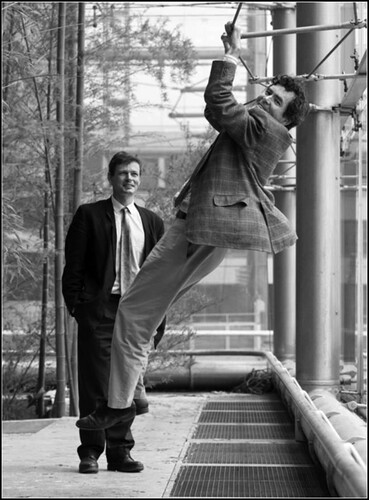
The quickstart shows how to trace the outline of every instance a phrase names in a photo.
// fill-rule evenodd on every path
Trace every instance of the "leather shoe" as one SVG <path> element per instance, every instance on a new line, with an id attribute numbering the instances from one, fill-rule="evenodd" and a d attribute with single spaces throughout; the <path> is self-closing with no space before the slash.
<path id="1" fill-rule="evenodd" d="M 111 427 L 118 423 L 124 423 L 129 421 L 135 417 L 135 405 L 133 402 L 130 408 L 118 409 L 109 408 L 106 404 L 101 406 L 87 416 L 77 420 L 76 425 L 79 428 L 85 430 L 103 430 Z"/>
<path id="2" fill-rule="evenodd" d="M 98 463 L 96 458 L 92 456 L 88 456 L 81 459 L 79 466 L 79 472 L 82 473 L 98 473 Z"/>
<path id="3" fill-rule="evenodd" d="M 136 408 L 136 415 L 139 415 L 144 414 L 149 412 L 149 403 L 147 399 L 140 398 L 142 399 L 134 399 L 134 401 Z"/>
<path id="4" fill-rule="evenodd" d="M 123 457 L 116 462 L 109 462 L 107 467 L 108 471 L 129 472 L 139 472 L 143 470 L 145 466 L 141 462 L 133 460 L 129 452 Z"/>

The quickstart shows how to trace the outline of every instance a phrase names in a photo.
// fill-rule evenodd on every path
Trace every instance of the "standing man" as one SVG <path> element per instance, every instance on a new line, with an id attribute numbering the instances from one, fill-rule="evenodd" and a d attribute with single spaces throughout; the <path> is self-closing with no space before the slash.
<path id="1" fill-rule="evenodd" d="M 75 423 L 79 428 L 88 429 L 108 428 L 115 423 L 127 420 L 135 410 L 133 399 L 134 389 L 147 358 L 151 336 L 171 305 L 185 292 L 217 267 L 223 259 L 227 248 L 246 249 L 276 253 L 295 243 L 297 236 L 285 216 L 275 207 L 273 194 L 264 187 L 279 161 L 293 141 L 288 130 L 302 122 L 309 108 L 302 88 L 291 76 L 276 77 L 262 95 L 249 107 L 237 102 L 231 91 L 241 47 L 240 29 L 227 22 L 226 27 L 225 55 L 223 61 L 214 61 L 205 94 L 205 117 L 219 133 L 217 138 L 176 197 L 177 218 L 147 259 L 119 306 L 114 329 L 108 401 L 106 405 Z"/>
<path id="2" fill-rule="evenodd" d="M 112 187 L 112 197 L 93 203 L 81 205 L 75 213 L 66 237 L 65 252 L 66 262 L 62 278 L 63 294 L 68 310 L 78 323 L 78 376 L 80 417 L 88 415 L 107 399 L 110 361 L 111 344 L 116 313 L 120 299 L 125 292 L 144 261 L 164 232 L 164 224 L 161 218 L 151 211 L 135 204 L 135 195 L 141 182 L 141 160 L 124 152 L 114 154 L 108 166 L 108 179 Z M 81 443 L 77 451 L 80 458 L 79 473 L 98 473 L 98 459 L 105 449 L 109 471 L 138 472 L 144 468 L 142 463 L 131 459 L 130 451 L 134 445 L 134 440 L 130 429 L 134 419 L 134 414 L 123 423 L 118 423 L 105 431 L 100 429 L 93 432 L 80 430 Z M 135 389 L 136 414 L 148 413 L 148 403 L 145 397 L 142 370 Z M 158 328 L 156 340 L 164 333 L 164 321 Z"/>

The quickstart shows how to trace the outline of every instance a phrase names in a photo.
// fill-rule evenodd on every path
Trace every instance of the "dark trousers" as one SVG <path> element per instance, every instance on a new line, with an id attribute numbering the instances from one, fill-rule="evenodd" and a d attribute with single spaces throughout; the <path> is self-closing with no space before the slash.
<path id="1" fill-rule="evenodd" d="M 119 296 L 112 296 L 107 306 L 105 314 L 98 326 L 93 330 L 80 326 L 78 328 L 78 368 L 79 402 L 80 417 L 86 416 L 96 409 L 98 405 L 107 400 L 110 368 L 110 358 L 111 344 L 115 318 L 119 300 Z M 106 450 L 107 462 L 116 462 L 132 449 L 135 443 L 130 429 L 134 419 L 129 422 L 116 425 L 108 429 L 100 431 L 89 431 L 79 430 L 81 444 L 77 450 L 80 459 L 90 455 L 97 458 Z"/>

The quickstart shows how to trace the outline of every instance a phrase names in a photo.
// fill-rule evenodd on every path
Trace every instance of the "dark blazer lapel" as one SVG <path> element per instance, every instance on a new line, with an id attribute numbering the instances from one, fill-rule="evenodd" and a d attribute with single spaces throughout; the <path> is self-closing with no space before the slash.
<path id="1" fill-rule="evenodd" d="M 115 264 L 115 258 L 117 242 L 116 235 L 116 229 L 114 211 L 112 202 L 110 198 L 106 200 L 104 223 L 106 225 L 106 229 L 110 235 L 111 262 Z"/>

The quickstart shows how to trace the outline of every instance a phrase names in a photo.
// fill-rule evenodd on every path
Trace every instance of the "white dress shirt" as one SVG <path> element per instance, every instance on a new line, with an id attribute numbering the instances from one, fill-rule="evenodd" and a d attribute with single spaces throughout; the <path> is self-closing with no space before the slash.
<path id="1" fill-rule="evenodd" d="M 144 253 L 145 235 L 141 217 L 133 201 L 131 204 L 127 205 L 126 222 L 130 227 L 131 239 L 133 255 L 132 270 L 135 275 L 137 274 L 144 260 Z M 125 207 L 112 196 L 111 196 L 114 211 L 116 230 L 116 242 L 117 240 L 115 270 L 116 268 L 116 278 L 111 291 L 112 294 L 120 294 L 120 287 L 119 276 L 120 262 L 119 264 L 120 252 L 121 226 L 122 222 L 122 209 Z"/>

